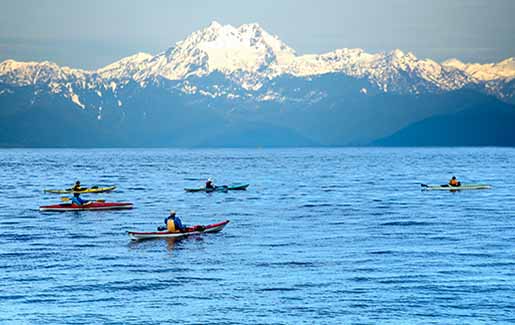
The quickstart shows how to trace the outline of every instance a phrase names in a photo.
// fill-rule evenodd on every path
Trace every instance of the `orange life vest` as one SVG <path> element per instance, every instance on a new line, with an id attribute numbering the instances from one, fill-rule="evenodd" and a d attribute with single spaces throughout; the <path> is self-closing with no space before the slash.
<path id="1" fill-rule="evenodd" d="M 449 185 L 454 186 L 458 186 L 459 183 L 458 180 L 454 179 L 451 179 L 449 183 Z"/>
<path id="2" fill-rule="evenodd" d="M 173 219 L 171 218 L 170 217 L 167 221 L 167 231 L 170 232 L 176 232 L 175 223 Z"/>

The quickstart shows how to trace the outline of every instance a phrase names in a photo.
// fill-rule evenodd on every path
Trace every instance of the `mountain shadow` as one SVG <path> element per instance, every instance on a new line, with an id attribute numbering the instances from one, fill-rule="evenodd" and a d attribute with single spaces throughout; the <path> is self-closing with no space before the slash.
<path id="1" fill-rule="evenodd" d="M 500 102 L 493 99 L 489 105 L 485 105 L 477 106 L 451 114 L 431 117 L 412 124 L 389 136 L 376 141 L 372 142 L 373 145 L 384 146 L 515 146 L 515 107 Z"/>

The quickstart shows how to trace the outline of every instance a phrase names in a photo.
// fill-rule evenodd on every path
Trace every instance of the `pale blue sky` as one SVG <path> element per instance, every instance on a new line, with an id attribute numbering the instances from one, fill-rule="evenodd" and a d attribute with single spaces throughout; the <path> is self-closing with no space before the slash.
<path id="1" fill-rule="evenodd" d="M 414 52 L 418 57 L 425 58 L 429 57 L 440 61 L 454 57 L 467 61 L 483 62 L 498 61 L 507 57 L 515 56 L 515 0 L 356 0 L 352 1 L 324 0 L 309 1 L 277 0 L 246 1 L 242 0 L 193 1 L 151 0 L 146 1 L 114 0 L 15 0 L 1 2 L 0 23 L 0 60 L 11 58 L 18 60 L 50 60 L 62 65 L 85 68 L 97 68 L 121 58 L 141 51 L 155 54 L 171 46 L 188 35 L 215 20 L 223 24 L 239 25 L 245 23 L 257 22 L 271 33 L 277 35 L 299 53 L 321 53 L 344 47 L 359 47 L 371 52 L 396 49 Z"/>

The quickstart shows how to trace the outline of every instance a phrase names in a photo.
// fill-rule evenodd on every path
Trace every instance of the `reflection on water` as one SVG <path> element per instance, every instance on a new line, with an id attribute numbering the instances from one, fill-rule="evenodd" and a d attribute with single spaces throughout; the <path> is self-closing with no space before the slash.
<path id="1" fill-rule="evenodd" d="M 185 238 L 155 238 L 157 239 L 152 239 L 136 240 L 138 241 L 131 240 L 127 246 L 131 249 L 144 249 L 149 246 L 156 246 L 156 242 L 163 242 L 166 243 L 166 248 L 169 252 L 173 251 L 176 245 L 176 243 L 181 241 L 182 240 L 187 239 Z M 157 246 L 161 244 L 157 243 Z"/>

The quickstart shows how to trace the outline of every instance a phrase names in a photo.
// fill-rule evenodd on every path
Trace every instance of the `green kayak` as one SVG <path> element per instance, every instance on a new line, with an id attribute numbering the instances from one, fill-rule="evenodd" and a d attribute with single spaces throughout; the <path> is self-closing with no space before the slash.
<path id="1" fill-rule="evenodd" d="M 470 190 L 491 189 L 492 187 L 491 185 L 485 184 L 463 184 L 459 186 L 443 185 L 431 185 L 421 184 L 422 188 L 426 190 L 442 190 L 453 191 Z"/>
<path id="2" fill-rule="evenodd" d="M 208 189 L 204 187 L 198 188 L 185 188 L 184 190 L 188 192 L 226 192 L 230 190 L 246 190 L 249 185 L 250 184 L 239 184 L 237 185 L 230 185 L 216 186 L 212 189 Z"/>

